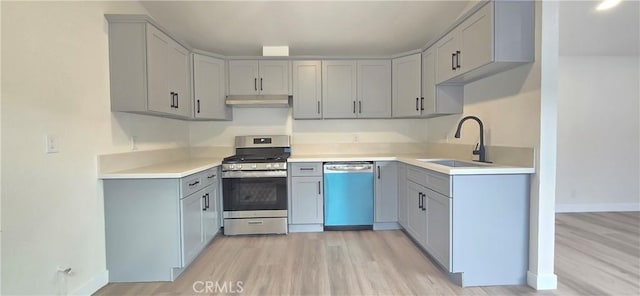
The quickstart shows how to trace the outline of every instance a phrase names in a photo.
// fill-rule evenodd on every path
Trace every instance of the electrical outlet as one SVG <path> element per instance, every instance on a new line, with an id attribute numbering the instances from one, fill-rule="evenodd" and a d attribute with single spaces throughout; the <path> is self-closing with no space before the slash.
<path id="1" fill-rule="evenodd" d="M 45 138 L 45 143 L 46 145 L 45 152 L 50 154 L 53 153 L 57 153 L 59 152 L 59 148 L 58 141 L 57 137 L 52 135 L 47 135 Z"/>
<path id="2" fill-rule="evenodd" d="M 137 143 L 137 136 L 131 136 L 130 141 L 131 139 L 131 150 L 133 151 L 138 150 Z"/>

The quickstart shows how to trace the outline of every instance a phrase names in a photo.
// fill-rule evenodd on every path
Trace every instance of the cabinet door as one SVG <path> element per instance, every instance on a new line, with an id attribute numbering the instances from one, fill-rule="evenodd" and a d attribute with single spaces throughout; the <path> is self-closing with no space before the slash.
<path id="1" fill-rule="evenodd" d="M 196 54 L 193 55 L 194 101 L 194 118 L 207 119 L 230 120 L 232 116 L 230 107 L 225 104 L 225 65 L 223 60 Z"/>
<path id="2" fill-rule="evenodd" d="M 424 201 L 422 194 L 425 190 L 425 188 L 408 180 L 407 185 L 407 205 L 408 213 L 407 217 L 408 221 L 408 227 L 406 228 L 413 238 L 423 246 L 425 246 L 425 243 L 427 232 L 425 212 L 419 205 L 423 205 Z"/>
<path id="3" fill-rule="evenodd" d="M 456 29 L 448 34 L 446 35 L 435 44 L 437 58 L 436 59 L 437 70 L 436 74 L 436 83 L 440 83 L 450 79 L 457 75 L 458 71 L 457 70 L 456 55 L 459 48 Z"/>
<path id="4" fill-rule="evenodd" d="M 183 266 L 187 266 L 197 255 L 201 249 L 202 245 L 202 215 L 204 204 L 203 191 L 199 191 L 182 199 L 180 203 L 181 211 L 181 228 L 182 258 Z"/>
<path id="5" fill-rule="evenodd" d="M 293 61 L 293 117 L 296 119 L 317 119 L 322 117 L 321 108 L 321 100 L 322 96 L 321 85 L 322 87 L 321 65 L 321 61 Z"/>
<path id="6" fill-rule="evenodd" d="M 189 78 L 189 55 L 188 50 L 173 40 L 170 40 L 169 55 L 168 54 L 169 62 L 169 90 L 174 92 L 176 97 L 175 102 L 175 106 L 172 113 L 186 117 L 190 117 L 192 112 L 191 105 L 190 87 Z"/>
<path id="7" fill-rule="evenodd" d="M 397 181 L 399 186 L 398 187 L 398 221 L 401 226 L 406 229 L 408 227 L 407 222 L 407 215 L 408 211 L 407 204 L 407 188 L 406 183 L 407 185 L 406 174 L 406 165 L 402 163 L 398 163 L 397 167 L 398 173 L 398 177 Z"/>
<path id="8" fill-rule="evenodd" d="M 422 53 L 422 98 L 421 107 L 423 115 L 435 113 L 436 109 L 436 65 L 435 48 L 431 47 L 426 51 Z"/>
<path id="9" fill-rule="evenodd" d="M 430 254 L 442 265 L 448 270 L 451 271 L 451 202 L 450 198 L 433 191 L 426 189 L 426 196 L 427 220 L 427 226 L 426 247 Z"/>
<path id="10" fill-rule="evenodd" d="M 357 62 L 357 86 L 358 108 L 357 117 L 362 118 L 387 118 L 391 117 L 391 60 L 362 60 Z"/>
<path id="11" fill-rule="evenodd" d="M 392 113 L 393 117 L 415 117 L 420 115 L 419 104 L 421 88 L 421 54 L 416 54 L 409 56 L 392 60 L 392 104 L 393 102 Z"/>
<path id="12" fill-rule="evenodd" d="M 147 54 L 148 96 L 147 102 L 149 110 L 159 112 L 170 114 L 174 112 L 174 98 L 169 89 L 169 77 L 170 67 L 169 62 L 170 38 L 153 26 L 147 24 Z"/>
<path id="13" fill-rule="evenodd" d="M 464 73 L 468 72 L 493 61 L 493 2 L 486 5 L 458 26 L 460 40 L 459 45 L 460 54 L 459 55 L 460 72 Z"/>
<path id="14" fill-rule="evenodd" d="M 396 162 L 376 162 L 375 196 L 375 222 L 398 222 L 398 172 Z"/>
<path id="15" fill-rule="evenodd" d="M 355 61 L 322 61 L 322 67 L 323 111 L 324 118 L 356 118 L 356 108 L 357 100 L 356 96 L 357 86 L 356 81 L 357 77 Z"/>
<path id="16" fill-rule="evenodd" d="M 229 63 L 229 95 L 259 95 L 258 86 L 258 60 L 231 60 Z"/>
<path id="17" fill-rule="evenodd" d="M 291 218 L 291 224 L 323 224 L 324 212 L 322 185 L 322 177 L 292 177 Z"/>
<path id="18" fill-rule="evenodd" d="M 275 61 L 259 60 L 258 91 L 263 95 L 287 95 L 289 92 L 289 82 L 290 78 L 289 73 L 289 61 Z"/>
<path id="19" fill-rule="evenodd" d="M 217 181 L 206 188 L 204 194 L 204 202 L 202 222 L 203 226 L 203 243 L 206 244 L 216 235 L 220 228 L 218 214 L 218 202 L 219 196 L 218 185 Z"/>

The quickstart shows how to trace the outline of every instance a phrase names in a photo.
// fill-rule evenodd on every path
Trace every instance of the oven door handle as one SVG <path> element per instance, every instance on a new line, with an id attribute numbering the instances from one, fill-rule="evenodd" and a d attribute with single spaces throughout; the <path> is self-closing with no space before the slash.
<path id="1" fill-rule="evenodd" d="M 222 172 L 222 179 L 235 178 L 254 178 L 275 177 L 282 177 L 287 178 L 287 170 L 280 170 L 278 171 L 226 171 Z"/>

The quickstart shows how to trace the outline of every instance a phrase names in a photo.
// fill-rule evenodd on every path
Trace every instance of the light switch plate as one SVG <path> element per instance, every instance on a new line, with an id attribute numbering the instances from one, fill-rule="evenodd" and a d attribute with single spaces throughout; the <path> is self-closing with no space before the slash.
<path id="1" fill-rule="evenodd" d="M 59 153 L 59 151 L 58 140 L 56 136 L 51 135 L 47 135 L 45 138 L 46 142 L 46 153 Z"/>

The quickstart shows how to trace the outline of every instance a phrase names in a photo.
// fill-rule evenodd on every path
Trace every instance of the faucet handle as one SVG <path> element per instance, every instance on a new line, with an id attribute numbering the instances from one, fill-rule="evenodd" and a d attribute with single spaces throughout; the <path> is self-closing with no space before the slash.
<path id="1" fill-rule="evenodd" d="M 476 143 L 476 145 L 473 151 L 472 152 L 473 155 L 479 155 L 480 152 L 479 147 L 479 143 Z"/>

